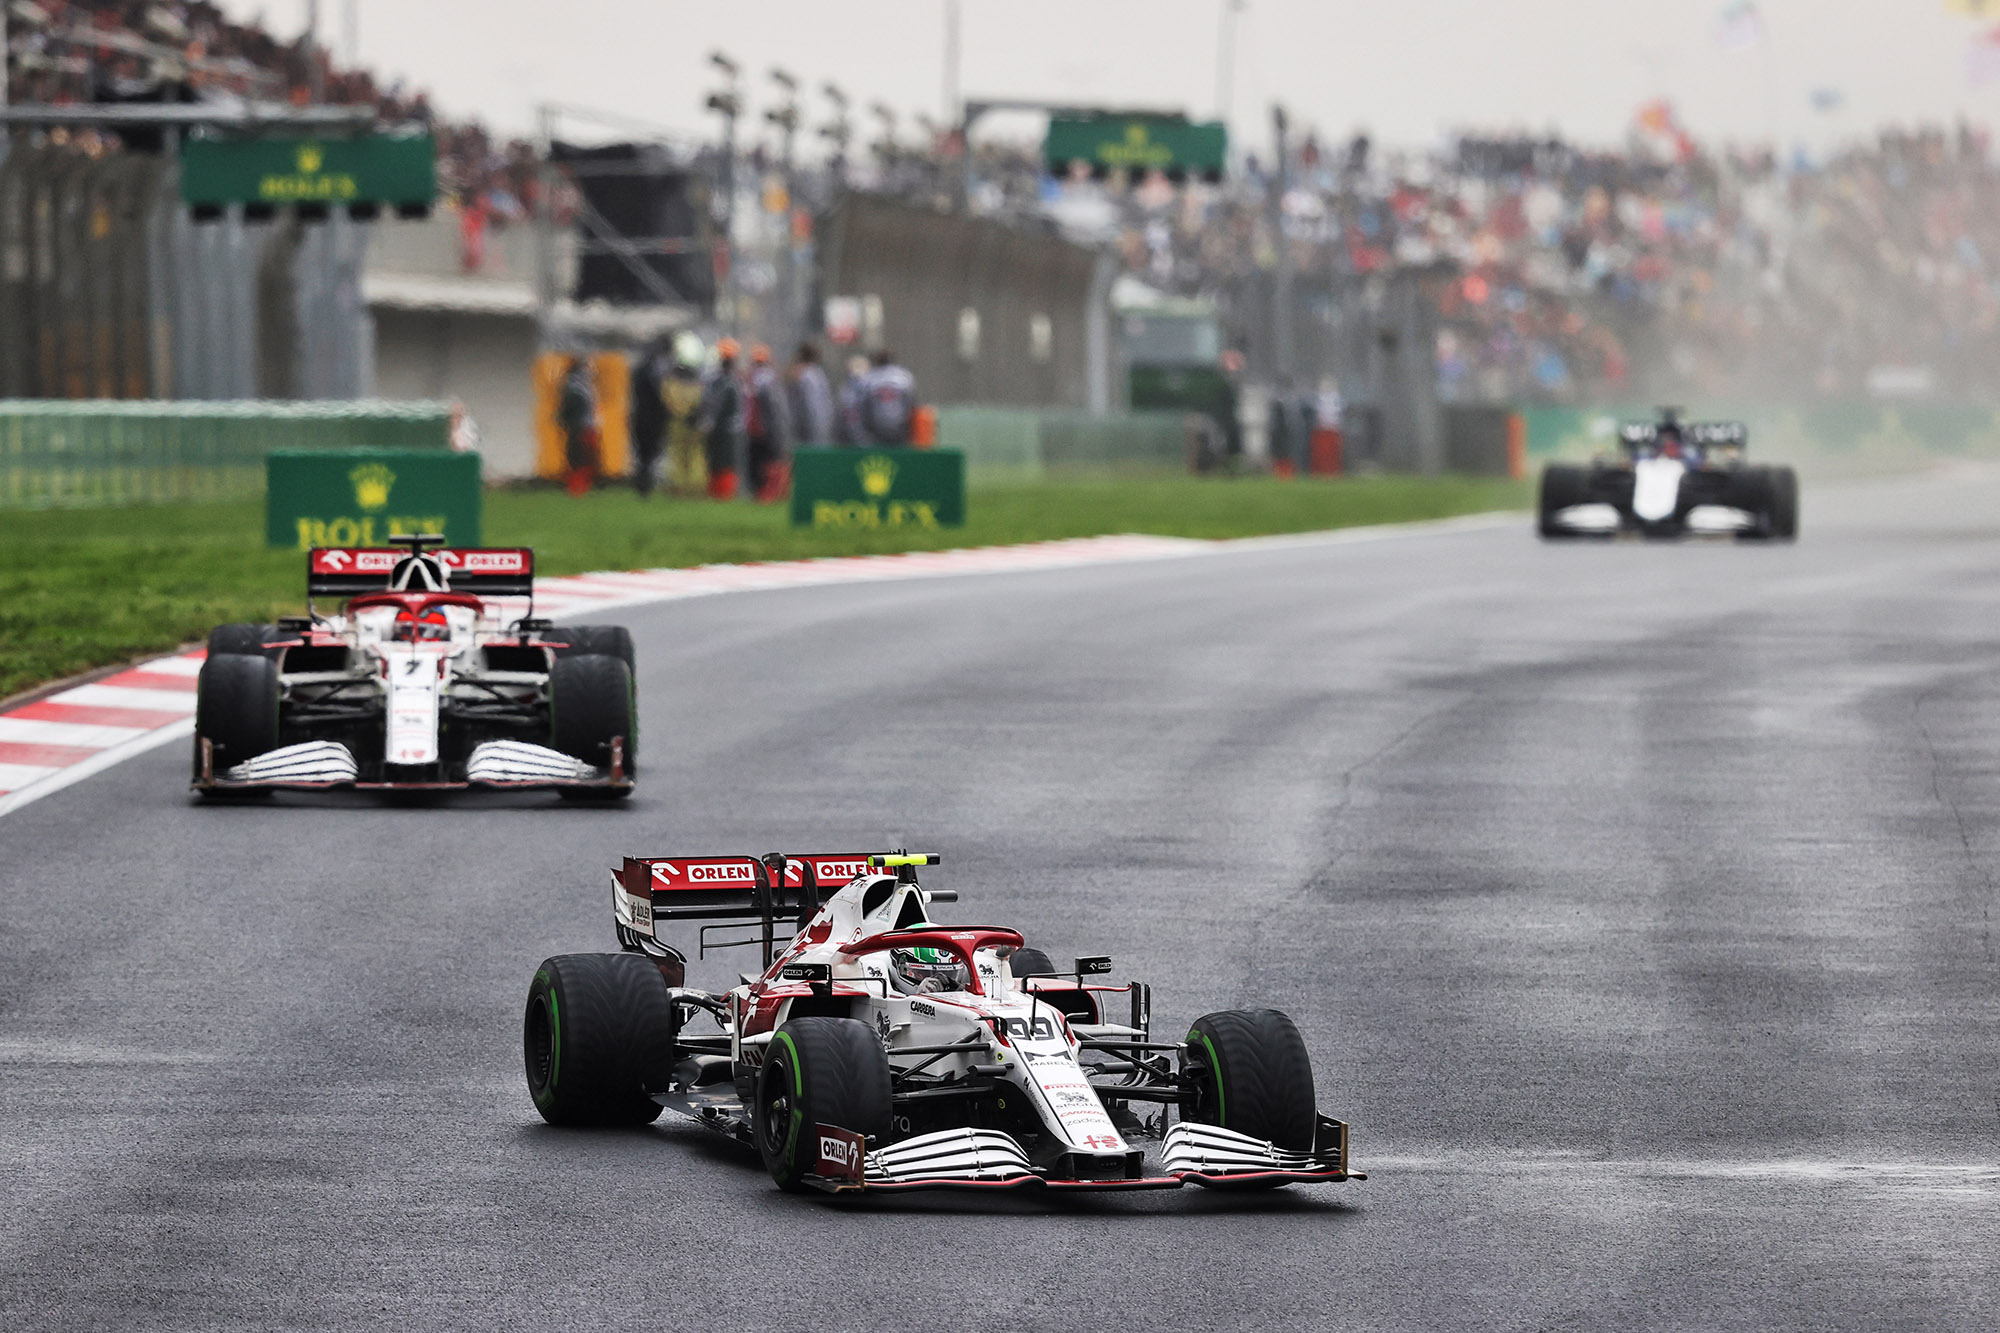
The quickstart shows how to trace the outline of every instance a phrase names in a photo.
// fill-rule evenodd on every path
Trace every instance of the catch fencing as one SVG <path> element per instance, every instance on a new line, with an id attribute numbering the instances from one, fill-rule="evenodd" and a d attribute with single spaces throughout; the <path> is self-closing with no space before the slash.
<path id="1" fill-rule="evenodd" d="M 288 212 L 270 221 L 251 221 L 237 204 L 213 222 L 193 222 L 179 196 L 178 165 L 172 155 L 85 152 L 74 144 L 17 143 L 0 163 L 0 398 L 145 399 L 354 398 L 372 391 L 371 336 L 359 278 L 371 224 L 357 224 L 338 209 L 324 222 L 305 224 Z"/>
<path id="2" fill-rule="evenodd" d="M 451 408 L 440 402 L 357 402 L 329 403 L 241 402 L 0 401 L 0 509 L 186 502 L 255 496 L 264 492 L 266 455 L 277 449 L 375 447 L 449 449 Z"/>

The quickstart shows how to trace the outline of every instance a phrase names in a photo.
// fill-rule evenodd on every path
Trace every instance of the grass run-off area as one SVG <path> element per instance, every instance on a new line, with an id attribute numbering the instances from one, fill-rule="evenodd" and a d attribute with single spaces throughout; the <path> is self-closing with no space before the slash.
<path id="1" fill-rule="evenodd" d="M 627 489 L 606 489 L 577 499 L 552 489 L 493 489 L 486 494 L 485 542 L 534 547 L 539 573 L 551 574 L 989 545 L 1126 532 L 1218 539 L 1432 518 L 1527 505 L 1527 484 L 1465 477 L 1299 479 L 1160 477 L 1079 479 L 972 489 L 963 529 L 838 532 L 792 529 L 784 506 L 639 499 Z M 166 507 L 0 511 L 0 698 L 54 679 L 199 640 L 218 622 L 267 619 L 304 609 L 304 559 L 298 551 L 266 549 L 261 500 Z"/>

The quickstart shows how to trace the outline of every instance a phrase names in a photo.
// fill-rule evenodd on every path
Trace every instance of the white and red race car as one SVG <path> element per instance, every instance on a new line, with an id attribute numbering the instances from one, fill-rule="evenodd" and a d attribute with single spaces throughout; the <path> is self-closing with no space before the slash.
<path id="1" fill-rule="evenodd" d="M 1274 1010 L 1232 1010 L 1197 1018 L 1183 1041 L 1152 1040 L 1149 987 L 1088 980 L 1110 971 L 1109 958 L 1083 958 L 1061 976 L 1011 928 L 935 925 L 931 907 L 957 895 L 923 890 L 914 872 L 938 857 L 893 853 L 629 858 L 613 873 L 616 928 L 624 953 L 553 956 L 537 969 L 525 1008 L 524 1051 L 528 1089 L 543 1118 L 555 1125 L 648 1124 L 668 1108 L 757 1151 L 780 1188 L 838 1193 L 946 1188 L 1124 1189 L 1253 1186 L 1365 1179 L 1348 1168 L 1348 1126 L 1318 1112 L 1310 1058 L 1292 1020 Z M 761 947 L 765 970 L 720 994 L 685 985 L 686 954 L 662 940 L 661 928 L 674 921 L 699 921 L 699 948 Z M 798 929 L 781 948 L 780 921 Z"/>
<path id="2" fill-rule="evenodd" d="M 446 789 L 467 787 L 548 788 L 582 799 L 618 799 L 631 794 L 636 770 L 637 723 L 632 636 L 620 626 L 558 627 L 532 616 L 533 558 L 529 549 L 444 549 L 438 537 L 393 538 L 399 549 L 314 549 L 308 554 L 308 615 L 270 625 L 230 624 L 212 631 L 198 687 L 192 785 L 205 796 L 248 795 L 281 788 Z M 313 597 L 345 597 L 341 613 L 323 617 L 312 605 Z"/>

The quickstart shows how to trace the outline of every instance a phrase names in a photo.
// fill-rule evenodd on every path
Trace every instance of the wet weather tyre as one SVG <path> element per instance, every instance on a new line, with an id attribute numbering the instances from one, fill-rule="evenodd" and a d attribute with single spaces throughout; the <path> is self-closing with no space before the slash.
<path id="1" fill-rule="evenodd" d="M 197 742 L 204 737 L 212 743 L 214 768 L 217 773 L 278 748 L 280 736 L 280 690 L 277 664 L 266 657 L 243 654 L 210 655 L 200 670 L 197 688 L 196 726 Z"/>
<path id="2" fill-rule="evenodd" d="M 560 626 L 551 629 L 543 636 L 548 640 L 566 645 L 553 649 L 556 657 L 602 655 L 618 657 L 636 677 L 636 653 L 633 639 L 628 629 L 621 626 Z"/>
<path id="3" fill-rule="evenodd" d="M 275 659 L 282 650 L 263 647 L 267 643 L 283 638 L 277 626 L 270 624 L 230 623 L 218 626 L 211 631 L 207 641 L 207 654 L 211 658 L 221 655 L 238 655 L 261 656 Z"/>
<path id="4" fill-rule="evenodd" d="M 1777 517 L 1775 513 L 1777 494 L 1776 469 L 1760 466 L 1743 468 L 1734 476 L 1729 497 L 1730 505 L 1752 516 L 1752 526 L 1739 531 L 1737 535 L 1740 540 L 1759 541 L 1777 536 Z"/>
<path id="5" fill-rule="evenodd" d="M 1211 1013 L 1196 1020 L 1188 1035 L 1183 1075 L 1189 1087 L 1182 1109 L 1183 1120 L 1220 1126 L 1292 1151 L 1311 1151 L 1317 1122 L 1316 1095 L 1309 1054 L 1293 1021 L 1280 1011 L 1263 1009 Z"/>
<path id="6" fill-rule="evenodd" d="M 1543 471 L 1539 494 L 1537 531 L 1542 538 L 1552 540 L 1569 539 L 1579 535 L 1556 522 L 1556 516 L 1564 509 L 1587 502 L 1589 498 L 1589 473 L 1584 467 L 1566 464 L 1549 464 Z"/>
<path id="7" fill-rule="evenodd" d="M 592 654 L 557 658 L 552 665 L 549 682 L 552 745 L 555 749 L 605 770 L 611 766 L 611 741 L 622 736 L 626 776 L 635 775 L 638 732 L 634 683 L 630 669 L 618 657 Z M 586 795 L 625 795 L 630 788 L 604 789 L 562 789 L 566 796 L 573 790 Z"/>
<path id="8" fill-rule="evenodd" d="M 525 1070 L 530 1095 L 544 1120 L 557 1126 L 635 1126 L 653 1122 L 663 1109 L 647 1094 L 665 1088 L 673 1066 L 676 1038 L 675 1011 L 669 989 L 657 966 L 642 954 L 567 954 L 546 959 L 535 974 L 527 1001 L 523 1031 Z"/>
<path id="9" fill-rule="evenodd" d="M 797 1192 L 819 1164 L 817 1125 L 835 1126 L 878 1141 L 888 1134 L 891 1123 L 891 1072 L 881 1039 L 872 1027 L 855 1019 L 815 1016 L 795 1019 L 785 1024 L 770 1041 L 759 1077 L 753 1116 L 753 1131 L 766 1168 L 779 1188 Z"/>
<path id="10" fill-rule="evenodd" d="M 1788 466 L 1771 468 L 1770 473 L 1770 491 L 1771 507 L 1769 513 L 1770 534 L 1773 539 L 1783 541 L 1796 541 L 1798 526 L 1798 483 L 1795 470 Z"/>
<path id="11" fill-rule="evenodd" d="M 1016 949 L 1009 961 L 1012 972 L 1016 979 L 1032 976 L 1054 976 L 1058 974 L 1053 962 L 1042 950 L 1031 948 Z"/>

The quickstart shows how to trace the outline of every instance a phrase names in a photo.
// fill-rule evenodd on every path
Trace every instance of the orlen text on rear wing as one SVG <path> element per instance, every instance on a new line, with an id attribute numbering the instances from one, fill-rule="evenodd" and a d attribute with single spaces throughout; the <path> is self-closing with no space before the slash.
<path id="1" fill-rule="evenodd" d="M 802 928 L 829 897 L 870 867 L 870 853 L 806 854 L 771 853 L 761 857 L 747 855 L 627 857 L 616 875 L 625 894 L 651 904 L 652 920 L 697 920 L 747 926 L 758 932 L 754 937 L 711 945 L 703 932 L 703 948 L 761 942 L 767 966 L 773 956 L 779 921 L 795 922 L 794 929 Z"/>
<path id="2" fill-rule="evenodd" d="M 533 552 L 527 548 L 441 548 L 421 552 L 422 558 L 436 561 L 444 572 L 451 591 L 486 596 L 531 596 L 533 580 Z M 308 597 L 348 597 L 387 590 L 398 565 L 412 558 L 411 550 L 367 548 L 313 548 L 308 554 Z"/>

